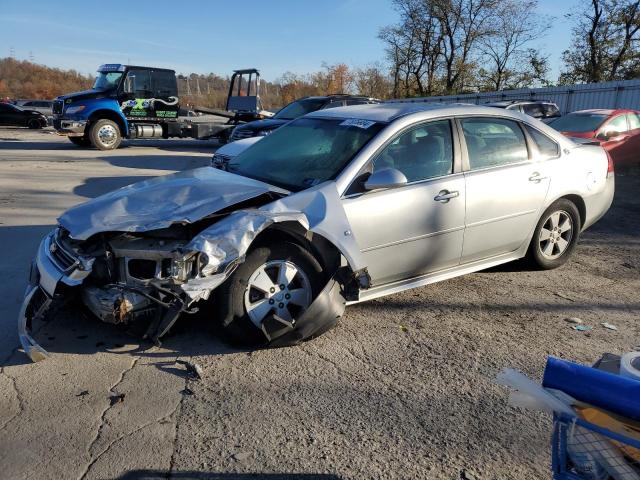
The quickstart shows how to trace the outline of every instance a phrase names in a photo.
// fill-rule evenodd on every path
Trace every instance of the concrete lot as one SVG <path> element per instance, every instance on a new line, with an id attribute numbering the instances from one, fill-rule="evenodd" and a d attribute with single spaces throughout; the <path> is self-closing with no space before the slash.
<path id="1" fill-rule="evenodd" d="M 150 348 L 120 330 L 77 311 L 63 310 L 35 336 L 53 354 L 50 359 L 34 365 L 17 348 L 16 319 L 25 285 L 29 262 L 42 235 L 55 226 L 57 216 L 70 206 L 137 180 L 207 164 L 214 147 L 206 142 L 180 141 L 136 141 L 112 153 L 81 149 L 48 132 L 0 128 L 0 478 L 211 478 L 235 480 L 250 478 L 360 479 L 365 478 L 519 479 L 548 478 L 550 421 L 548 416 L 507 407 L 507 392 L 493 382 L 497 371 L 508 365 L 539 379 L 548 354 L 591 364 L 604 352 L 622 353 L 640 344 L 640 216 L 640 177 L 618 176 L 614 207 L 603 220 L 585 233 L 573 259 L 563 268 L 550 272 L 531 272 L 513 264 L 351 307 L 336 330 L 296 348 L 242 352 L 225 347 L 208 329 L 205 320 L 184 319 L 165 340 L 162 348 Z M 202 381 L 189 380 L 177 359 L 196 361 L 204 367 Z M 563 319 L 575 315 L 594 327 L 590 333 L 574 332 Z M 605 321 L 618 325 L 618 332 L 602 328 Z M 124 394 L 123 401 L 111 404 L 110 396 Z"/>

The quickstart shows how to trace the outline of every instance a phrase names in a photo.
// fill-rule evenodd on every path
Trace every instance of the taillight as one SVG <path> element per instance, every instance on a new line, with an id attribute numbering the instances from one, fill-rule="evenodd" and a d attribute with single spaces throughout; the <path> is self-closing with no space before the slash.
<path id="1" fill-rule="evenodd" d="M 614 176 L 614 164 L 611 156 L 608 151 L 604 150 L 607 156 L 608 161 L 607 174 L 607 178 Z"/>

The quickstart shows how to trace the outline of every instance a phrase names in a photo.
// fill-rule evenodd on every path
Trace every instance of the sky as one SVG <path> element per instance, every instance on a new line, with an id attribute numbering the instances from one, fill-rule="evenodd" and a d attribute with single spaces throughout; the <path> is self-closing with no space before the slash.
<path id="1" fill-rule="evenodd" d="M 380 28 L 394 23 L 399 19 L 390 0 L 185 0 L 153 0 L 96 2 L 91 0 L 0 0 L 0 58 L 13 53 L 17 59 L 93 74 L 99 65 L 105 63 L 124 63 L 171 68 L 180 73 L 215 73 L 226 77 L 234 69 L 257 67 L 265 80 L 273 81 L 285 72 L 306 73 L 319 70 L 323 62 L 330 64 L 343 62 L 356 67 L 384 60 L 384 45 L 377 37 Z M 559 73 L 561 52 L 569 46 L 571 25 L 564 15 L 575 5 L 574 0 L 539 0 L 538 13 L 555 17 L 551 30 L 534 45 L 550 56 L 551 79 L 556 80 Z"/>

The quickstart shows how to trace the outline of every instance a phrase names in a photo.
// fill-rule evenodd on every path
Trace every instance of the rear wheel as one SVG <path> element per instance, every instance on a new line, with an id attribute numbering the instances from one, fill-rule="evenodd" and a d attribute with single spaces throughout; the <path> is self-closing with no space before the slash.
<path id="1" fill-rule="evenodd" d="M 121 142 L 122 138 L 119 127 L 114 121 L 107 119 L 101 119 L 92 124 L 89 131 L 89 138 L 92 144 L 99 150 L 108 150 L 117 149 Z"/>
<path id="2" fill-rule="evenodd" d="M 307 251 L 295 244 L 286 243 L 282 245 L 259 247 L 249 253 L 245 261 L 216 292 L 215 305 L 216 315 L 220 322 L 224 333 L 233 343 L 252 346 L 267 346 L 277 337 L 270 338 L 270 332 L 277 330 L 291 330 L 296 322 L 317 296 L 322 286 L 322 268 L 313 256 Z"/>
<path id="3" fill-rule="evenodd" d="M 542 215 L 536 227 L 528 252 L 529 259 L 538 267 L 542 269 L 552 269 L 563 265 L 571 255 L 576 246 L 581 228 L 580 216 L 577 208 L 574 203 L 566 199 L 560 199 L 552 204 Z"/>
<path id="4" fill-rule="evenodd" d="M 91 144 L 90 140 L 85 136 L 81 136 L 83 137 L 68 137 L 69 140 L 75 145 L 82 147 L 89 147 Z"/>

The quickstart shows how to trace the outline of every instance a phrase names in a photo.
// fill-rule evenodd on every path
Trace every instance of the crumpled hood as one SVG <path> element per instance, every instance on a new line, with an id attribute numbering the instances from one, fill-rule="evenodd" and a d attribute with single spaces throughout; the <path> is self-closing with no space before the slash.
<path id="1" fill-rule="evenodd" d="M 168 227 L 175 223 L 192 223 L 225 208 L 259 196 L 268 192 L 287 194 L 286 191 L 262 182 L 208 167 L 196 169 L 158 177 L 124 187 L 69 209 L 58 220 L 59 224 L 70 232 L 72 239 L 85 240 L 96 233 L 112 231 L 133 232 L 149 231 Z"/>

